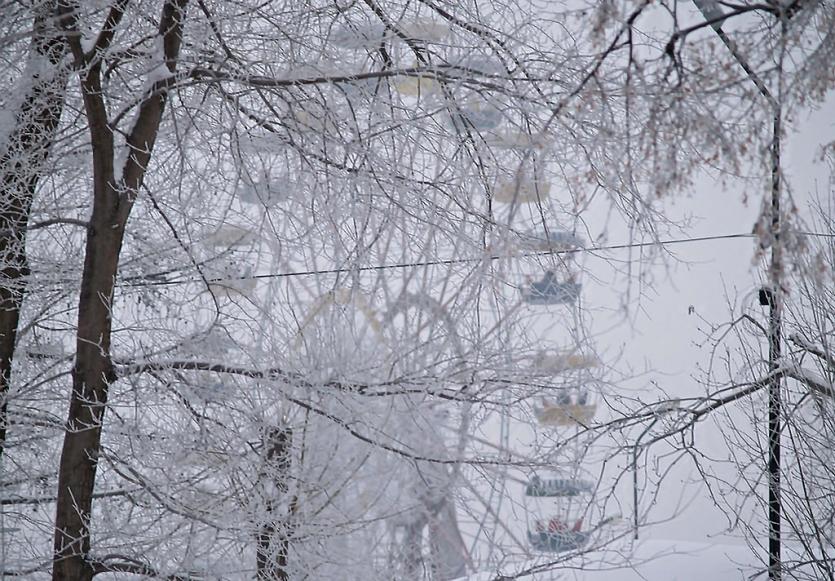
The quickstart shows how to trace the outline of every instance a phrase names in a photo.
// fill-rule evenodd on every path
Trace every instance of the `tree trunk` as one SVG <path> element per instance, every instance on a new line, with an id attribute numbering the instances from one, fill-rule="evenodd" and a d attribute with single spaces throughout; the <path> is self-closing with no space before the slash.
<path id="1" fill-rule="evenodd" d="M 264 519 L 259 527 L 256 558 L 257 576 L 258 581 L 285 581 L 289 580 L 288 566 L 289 539 L 288 520 L 289 514 L 280 515 L 280 505 L 289 492 L 288 479 L 291 463 L 292 430 L 282 427 L 271 429 L 265 440 L 266 451 L 264 472 L 261 476 L 261 480 L 268 480 L 272 485 L 270 490 L 264 493 L 265 506 Z"/>
<path id="2" fill-rule="evenodd" d="M 427 522 L 426 516 L 422 514 L 419 518 L 405 526 L 404 537 L 400 557 L 402 561 L 403 571 L 402 579 L 407 580 L 416 580 L 424 578 L 423 545 L 423 532 Z"/>
<path id="3" fill-rule="evenodd" d="M 62 4 L 58 13 L 69 45 L 77 62 L 86 64 L 81 73 L 81 88 L 91 137 L 94 183 L 92 216 L 89 223 L 79 302 L 76 361 L 73 371 L 73 385 L 59 469 L 53 560 L 53 581 L 90 581 L 94 574 L 90 551 L 90 523 L 98 457 L 101 449 L 101 431 L 110 383 L 115 379 L 110 351 L 111 343 L 113 291 L 118 272 L 119 256 L 129 215 L 149 164 L 167 99 L 167 92 L 161 87 L 142 102 L 127 141 L 128 154 L 119 185 L 114 182 L 114 144 L 102 92 L 100 54 L 105 51 L 123 14 L 126 2 L 117 2 L 112 8 L 94 49 L 85 54 L 81 46 L 74 6 Z M 179 54 L 186 0 L 165 0 L 159 27 L 166 65 L 173 74 Z"/>
<path id="4" fill-rule="evenodd" d="M 114 281 L 124 229 L 113 223 L 113 208 L 98 211 L 95 205 L 88 235 L 79 309 L 76 363 L 72 374 L 73 382 L 71 399 L 59 470 L 53 579 L 65 581 L 93 579 L 93 567 L 88 557 L 90 550 L 90 517 L 103 420 L 109 385 L 113 378 L 112 364 L 110 358 L 111 320 L 110 315 Z"/>
<path id="5" fill-rule="evenodd" d="M 4 452 L 6 439 L 8 400 L 13 359 L 21 308 L 26 289 L 26 278 L 29 272 L 25 249 L 26 235 L 33 196 L 61 116 L 68 71 L 62 64 L 66 53 L 66 43 L 50 23 L 51 7 L 41 5 L 34 14 L 33 37 L 28 66 L 23 75 L 31 75 L 30 79 L 23 78 L 22 83 L 30 85 L 16 116 L 16 124 L 0 154 L 0 252 L 3 267 L 0 271 L 0 460 Z"/>
<path id="6" fill-rule="evenodd" d="M 429 518 L 429 526 L 430 551 L 432 559 L 433 578 L 439 581 L 443 581 L 460 578 L 466 576 L 467 550 L 458 526 L 454 503 L 451 498 L 445 498 L 438 511 Z"/>

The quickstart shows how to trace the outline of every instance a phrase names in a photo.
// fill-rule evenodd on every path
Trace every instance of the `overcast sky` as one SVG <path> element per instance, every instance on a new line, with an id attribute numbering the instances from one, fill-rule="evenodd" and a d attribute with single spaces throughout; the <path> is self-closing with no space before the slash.
<path id="1" fill-rule="evenodd" d="M 605 345 L 614 351 L 622 345 L 625 353 L 619 367 L 630 366 L 637 371 L 649 368 L 652 372 L 624 383 L 624 390 L 641 390 L 647 402 L 661 397 L 653 386 L 653 381 L 672 395 L 685 397 L 703 394 L 703 389 L 696 380 L 697 366 L 707 364 L 709 351 L 695 344 L 703 339 L 704 320 L 718 324 L 729 319 L 729 303 L 757 300 L 750 293 L 757 288 L 760 272 L 754 261 L 754 240 L 742 238 L 688 243 L 669 247 L 682 262 L 653 268 L 654 287 L 641 298 L 641 309 L 632 308 L 633 324 L 623 324 L 606 333 Z M 823 198 L 828 192 L 830 175 L 826 164 L 819 161 L 821 146 L 835 140 L 835 96 L 831 95 L 823 107 L 799 119 L 792 125 L 785 149 L 785 174 L 797 205 L 804 213 L 815 194 Z M 688 233 L 693 237 L 750 232 L 757 217 L 764 192 L 749 191 L 749 202 L 744 205 L 742 185 L 730 182 L 727 191 L 706 176 L 696 182 L 689 196 L 680 196 L 668 204 L 678 215 L 691 214 L 698 219 Z M 697 497 L 675 521 L 654 526 L 649 536 L 695 540 L 722 532 L 726 522 L 708 497 L 691 484 L 684 494 Z M 678 482 L 698 478 L 691 463 L 673 473 L 655 511 L 659 519 L 672 515 L 681 495 Z M 726 447 L 716 430 L 702 427 L 697 431 L 698 445 L 720 457 L 727 457 Z M 617 300 L 611 288 L 587 283 L 584 298 L 617 307 Z M 613 312 L 610 317 L 594 316 L 594 325 L 600 329 L 609 329 L 618 317 Z M 696 314 L 687 314 L 692 304 Z"/>

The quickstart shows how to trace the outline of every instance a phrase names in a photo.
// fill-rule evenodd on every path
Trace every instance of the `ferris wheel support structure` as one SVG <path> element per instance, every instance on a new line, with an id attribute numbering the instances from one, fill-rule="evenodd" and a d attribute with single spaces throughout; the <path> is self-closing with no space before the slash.
<path id="1" fill-rule="evenodd" d="M 431 560 L 436 579 L 442 580 L 455 579 L 466 575 L 468 565 L 472 566 L 472 562 L 460 531 L 454 501 L 451 495 L 457 480 L 460 476 L 460 464 L 456 462 L 448 473 L 445 465 L 430 463 L 422 468 L 433 474 L 434 478 L 421 478 L 422 486 L 416 491 L 424 510 L 416 516 L 414 521 L 406 525 L 407 533 L 404 537 L 404 544 L 419 543 L 424 526 L 428 528 Z M 455 323 L 443 305 L 425 293 L 407 293 L 403 294 L 385 314 L 382 321 L 383 331 L 390 326 L 397 315 L 405 315 L 409 310 L 414 308 L 426 313 L 434 320 L 440 321 L 447 332 L 454 356 L 453 367 L 460 366 L 463 361 L 463 350 Z M 454 458 L 461 459 L 465 453 L 470 422 L 470 403 L 464 402 L 462 412 Z M 410 557 L 407 566 L 415 567 L 415 546 L 404 546 L 399 553 Z M 449 376 L 456 375 L 454 367 Z M 433 482 L 443 484 L 433 486 Z"/>

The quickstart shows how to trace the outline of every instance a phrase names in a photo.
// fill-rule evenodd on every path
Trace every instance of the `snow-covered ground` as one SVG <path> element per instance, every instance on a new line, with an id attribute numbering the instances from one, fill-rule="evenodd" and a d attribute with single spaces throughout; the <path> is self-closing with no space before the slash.
<path id="1" fill-rule="evenodd" d="M 484 581 L 512 579 L 579 581 L 748 581 L 763 571 L 762 561 L 746 545 L 716 544 L 674 540 L 640 540 L 635 545 L 627 544 L 620 550 L 611 549 L 575 556 L 551 568 L 549 564 L 555 559 L 543 559 L 510 564 L 497 571 L 487 571 L 468 577 L 466 581 Z"/>

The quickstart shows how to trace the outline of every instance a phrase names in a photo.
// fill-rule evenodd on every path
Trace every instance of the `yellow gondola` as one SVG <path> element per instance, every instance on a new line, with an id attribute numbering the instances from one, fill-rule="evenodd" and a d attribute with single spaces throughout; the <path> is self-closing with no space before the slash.
<path id="1" fill-rule="evenodd" d="M 587 425 L 593 418 L 596 412 L 597 405 L 590 403 L 584 403 L 581 396 L 577 401 L 567 402 L 556 402 L 552 401 L 547 398 L 542 398 L 542 406 L 534 406 L 534 413 L 539 423 L 545 426 L 558 426 Z"/>

